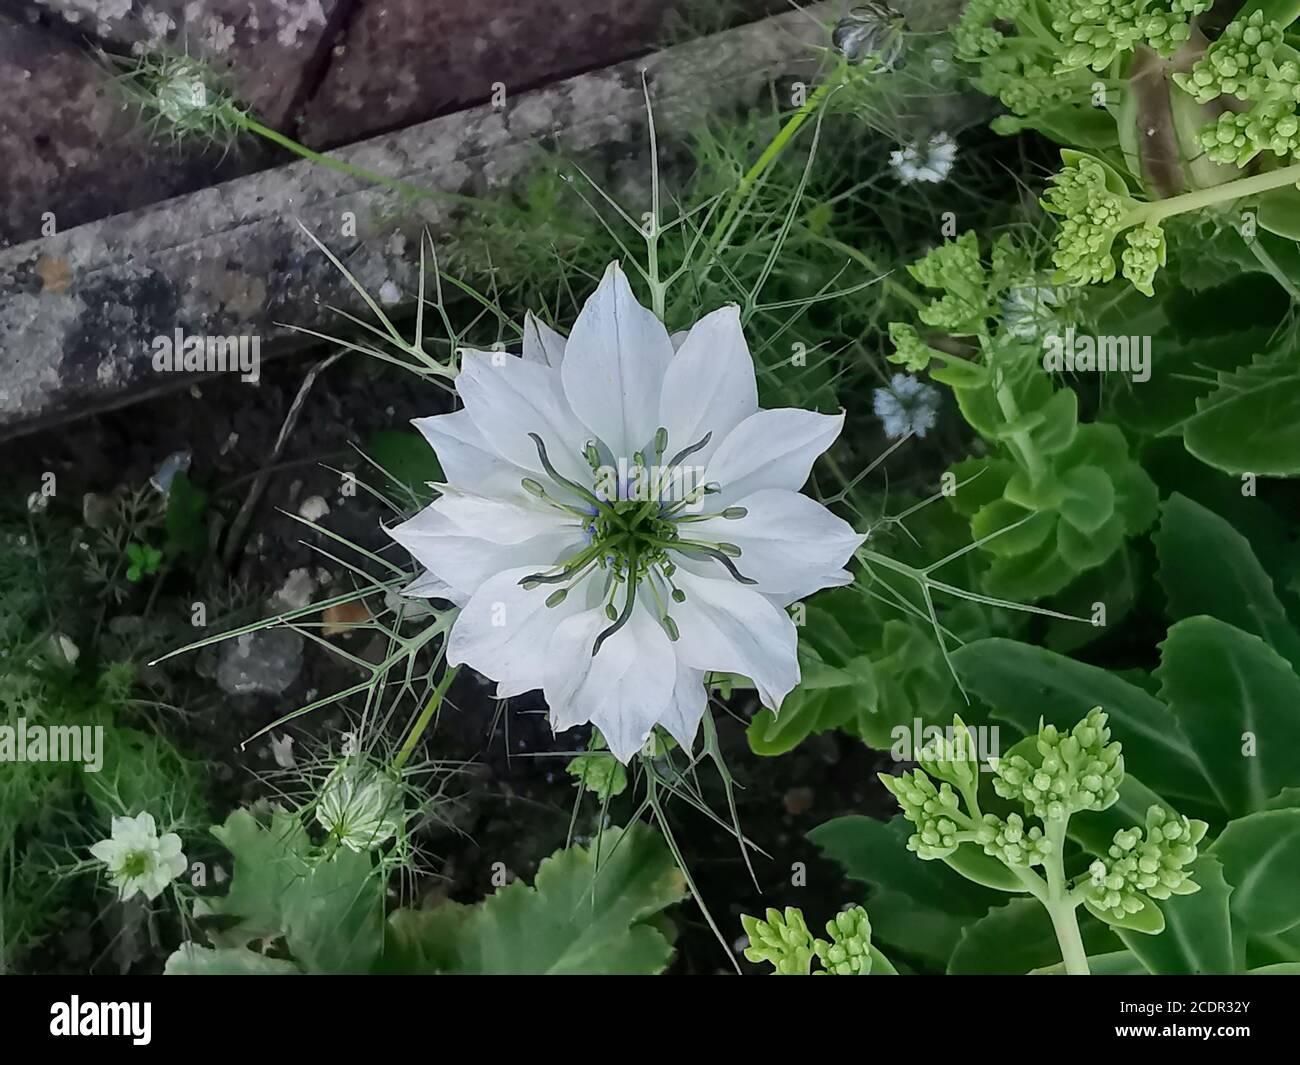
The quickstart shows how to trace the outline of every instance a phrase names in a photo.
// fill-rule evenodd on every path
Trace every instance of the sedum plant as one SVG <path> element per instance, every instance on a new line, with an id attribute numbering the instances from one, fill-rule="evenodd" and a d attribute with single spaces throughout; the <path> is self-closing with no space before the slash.
<path id="1" fill-rule="evenodd" d="M 746 959 L 755 963 L 767 963 L 773 966 L 773 975 L 898 975 L 891 962 L 871 944 L 871 925 L 866 911 L 860 906 L 852 906 L 842 911 L 826 923 L 827 940 L 812 936 L 800 909 L 788 906 L 784 912 L 769 908 L 763 920 L 746 915 L 741 918 L 749 943 L 744 952 Z M 812 966 L 815 959 L 820 967 L 814 972 Z"/>
<path id="2" fill-rule="evenodd" d="M 1075 390 L 1057 386 L 1042 364 L 1042 347 L 1004 307 L 1037 284 L 1029 256 L 1008 237 L 999 238 L 985 262 L 974 231 L 940 246 L 909 268 L 911 275 L 932 294 L 918 312 L 920 327 L 896 322 L 889 327 L 896 351 L 889 358 L 915 372 L 934 365 L 931 376 L 951 387 L 964 417 L 989 446 L 989 454 L 956 464 L 952 503 L 970 522 L 973 538 L 994 558 L 984 581 L 992 593 L 1019 600 L 1034 600 L 1064 589 L 1078 574 L 1104 564 L 1129 538 L 1148 528 L 1155 514 L 1155 486 L 1131 455 L 1122 431 L 1110 424 L 1080 424 Z"/>
<path id="3" fill-rule="evenodd" d="M 975 86 L 1000 99 L 1012 113 L 994 121 L 1001 133 L 1035 127 L 1062 145 L 1062 164 L 1042 202 L 1060 220 L 1054 258 L 1060 279 L 1079 286 L 1109 281 L 1119 273 L 1149 297 L 1157 270 L 1165 264 L 1165 223 L 1176 216 L 1213 217 L 1225 228 L 1239 227 L 1250 249 L 1289 290 L 1289 283 L 1256 233 L 1254 224 L 1289 241 L 1300 238 L 1297 151 L 1300 147 L 1300 56 L 1285 37 L 1300 8 L 1281 0 L 1249 3 L 1225 26 L 1211 17 L 1209 0 L 1143 0 L 1123 4 L 1065 0 L 973 0 L 953 31 L 957 55 L 973 65 Z"/>
<path id="4" fill-rule="evenodd" d="M 1071 876 L 1066 871 L 1066 840 L 1073 815 L 1105 811 L 1117 802 L 1125 771 L 1120 744 L 1111 740 L 1106 714 L 1096 707 L 1067 733 L 1047 723 L 993 763 L 993 789 L 998 798 L 1019 806 L 1023 812 L 996 813 L 986 809 L 979 796 L 979 765 L 962 719 L 954 718 L 955 742 L 937 741 L 919 756 L 920 767 L 902 776 L 879 775 L 915 830 L 906 845 L 921 861 L 945 860 L 966 877 L 996 889 L 1028 893 L 1048 911 L 1068 973 L 1087 974 L 1089 964 L 1075 913 L 1080 905 L 1109 925 L 1153 935 L 1164 928 L 1164 917 L 1153 901 L 1198 890 L 1187 868 L 1194 860 L 1208 824 L 1175 815 L 1155 804 L 1148 809 L 1144 825 L 1117 830 L 1104 854 L 1095 855 L 1084 872 Z"/>

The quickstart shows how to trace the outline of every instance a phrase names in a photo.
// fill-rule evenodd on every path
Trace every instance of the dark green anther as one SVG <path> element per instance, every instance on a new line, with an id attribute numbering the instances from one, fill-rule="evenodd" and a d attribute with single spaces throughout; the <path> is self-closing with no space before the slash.
<path id="1" fill-rule="evenodd" d="M 692 549 L 700 552 L 712 558 L 724 566 L 733 577 L 740 583 L 748 585 L 756 585 L 758 581 L 746 577 L 738 571 L 731 559 L 720 551 L 711 548 L 692 545 Z"/>
<path id="2" fill-rule="evenodd" d="M 724 519 L 735 520 L 746 517 L 748 512 L 746 507 L 734 506 L 726 508 L 721 515 Z"/>
<path id="3" fill-rule="evenodd" d="M 552 608 L 561 604 L 566 598 L 568 593 L 568 589 L 558 589 L 546 598 L 545 604 L 548 608 Z"/>
<path id="4" fill-rule="evenodd" d="M 684 449 L 672 458 L 671 458 L 667 464 L 670 468 L 678 465 L 682 460 L 705 447 L 711 439 L 711 431 L 705 434 L 698 442 Z"/>
<path id="5" fill-rule="evenodd" d="M 611 625 L 599 634 L 593 645 L 592 656 L 596 655 L 605 641 L 618 632 L 629 621 L 635 602 L 637 585 L 633 574 L 633 579 L 629 581 L 626 601 L 622 610 Z M 632 562 L 635 563 L 635 555 Z"/>

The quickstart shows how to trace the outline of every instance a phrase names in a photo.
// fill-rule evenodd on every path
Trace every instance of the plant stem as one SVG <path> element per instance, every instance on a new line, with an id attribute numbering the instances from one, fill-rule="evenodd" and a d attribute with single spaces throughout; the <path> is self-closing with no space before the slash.
<path id="1" fill-rule="evenodd" d="M 790 118 L 741 179 L 734 190 L 722 217 L 715 227 L 709 242 L 709 250 L 715 254 L 729 241 L 739 214 L 757 182 L 780 155 L 810 116 L 814 114 L 833 90 L 841 83 L 842 73 L 838 71 L 813 92 Z"/>
<path id="2" fill-rule="evenodd" d="M 1053 846 L 1044 867 L 1047 883 L 1047 897 L 1041 900 L 1051 919 L 1067 973 L 1073 975 L 1089 975 L 1090 971 L 1076 916 L 1077 902 L 1069 897 L 1064 875 L 1063 854 L 1068 818 L 1062 818 L 1056 821 L 1045 821 L 1046 836 Z"/>
<path id="3" fill-rule="evenodd" d="M 1300 164 L 1295 164 L 1281 169 L 1186 193 L 1166 199 L 1143 204 L 1123 221 L 1120 228 L 1126 228 L 1130 225 L 1160 221 L 1168 217 L 1196 210 L 1222 202 L 1235 200 L 1300 182 Z"/>
<path id="4" fill-rule="evenodd" d="M 428 725 L 441 705 L 447 691 L 458 672 L 459 666 L 447 668 L 430 698 L 421 711 L 416 721 L 393 761 L 392 765 L 393 771 L 400 771 L 413 753 Z"/>
<path id="5" fill-rule="evenodd" d="M 246 130 L 287 150 L 309 161 L 340 173 L 390 188 L 411 199 L 436 198 L 463 205 L 477 205 L 481 202 L 472 197 L 417 186 L 375 172 L 330 155 L 315 151 L 246 115 L 241 122 Z"/>

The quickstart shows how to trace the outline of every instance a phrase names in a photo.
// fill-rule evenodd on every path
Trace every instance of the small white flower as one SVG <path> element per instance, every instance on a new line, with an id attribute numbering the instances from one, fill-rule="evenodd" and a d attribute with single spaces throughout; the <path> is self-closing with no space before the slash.
<path id="1" fill-rule="evenodd" d="M 941 132 L 931 136 L 926 142 L 911 142 L 891 152 L 889 162 L 903 184 L 924 183 L 939 183 L 947 178 L 955 161 L 957 150 L 956 142 L 946 133 Z"/>
<path id="2" fill-rule="evenodd" d="M 885 434 L 892 439 L 898 439 L 910 433 L 922 439 L 936 423 L 940 396 L 938 390 L 919 381 L 914 375 L 894 374 L 888 387 L 875 389 L 873 395 L 873 411 L 883 420 Z"/>
<path id="3" fill-rule="evenodd" d="M 399 832 L 406 818 L 401 789 L 396 780 L 380 769 L 362 762 L 347 761 L 335 768 L 322 787 L 316 809 L 316 818 L 339 842 L 356 853 L 380 846 Z"/>
<path id="4" fill-rule="evenodd" d="M 187 864 L 178 834 L 168 833 L 159 838 L 154 817 L 146 811 L 134 817 L 113 817 L 111 838 L 97 843 L 90 848 L 90 853 L 107 867 L 110 884 L 118 889 L 121 900 L 126 900 L 141 892 L 151 901 L 165 890 L 169 883 L 185 871 Z"/>
<path id="5" fill-rule="evenodd" d="M 590 721 L 598 726 L 615 756 L 627 763 L 658 724 L 689 749 L 706 708 L 705 671 L 735 672 L 753 679 L 761 703 L 775 711 L 800 680 L 796 627 L 784 608 L 820 589 L 850 582 L 844 565 L 865 537 L 800 491 L 815 460 L 838 437 L 844 418 L 796 409 L 759 410 L 754 367 L 735 305 L 705 315 L 676 346 L 661 321 L 637 302 L 621 269 L 614 263 L 580 313 L 567 340 L 530 316 L 525 324 L 522 358 L 494 352 L 464 351 L 457 389 L 465 409 L 415 422 L 434 448 L 448 477 L 439 500 L 391 532 L 427 569 L 405 594 L 448 599 L 461 607 L 448 639 L 447 662 L 468 664 L 496 682 L 498 698 L 542 689 L 556 732 Z"/>

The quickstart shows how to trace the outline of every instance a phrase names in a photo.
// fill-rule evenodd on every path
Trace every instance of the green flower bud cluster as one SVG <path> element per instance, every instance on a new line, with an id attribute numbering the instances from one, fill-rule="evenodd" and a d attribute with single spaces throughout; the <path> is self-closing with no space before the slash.
<path id="1" fill-rule="evenodd" d="M 920 338 L 915 328 L 904 323 L 893 322 L 889 326 L 890 338 L 895 347 L 895 351 L 887 357 L 890 362 L 903 365 L 910 373 L 916 373 L 926 369 L 935 356 L 935 351 Z"/>
<path id="2" fill-rule="evenodd" d="M 1143 895 L 1157 900 L 1199 891 L 1187 868 L 1197 858 L 1197 847 L 1208 827 L 1205 822 L 1176 816 L 1156 805 L 1147 811 L 1145 835 L 1138 827 L 1117 831 L 1107 857 L 1098 859 L 1090 866 L 1086 881 L 1086 897 L 1093 907 L 1118 921 L 1144 908 Z"/>
<path id="3" fill-rule="evenodd" d="M 1013 21 L 1024 9 L 1026 0 L 971 0 L 952 31 L 957 57 L 967 61 L 977 61 L 983 56 L 992 56 L 1003 50 L 1007 39 L 999 27 Z"/>
<path id="4" fill-rule="evenodd" d="M 1199 132 L 1198 139 L 1207 156 L 1215 162 L 1245 167 L 1260 151 L 1271 151 L 1283 158 L 1300 151 L 1300 121 L 1290 100 L 1258 103 L 1246 113 L 1227 111 L 1220 114 L 1215 124 Z"/>
<path id="5" fill-rule="evenodd" d="M 1139 291 L 1148 296 L 1154 295 L 1152 283 L 1157 270 L 1166 264 L 1166 244 L 1163 231 L 1158 224 L 1148 222 L 1130 229 L 1125 234 L 1126 246 L 1121 256 L 1122 273 Z"/>
<path id="6" fill-rule="evenodd" d="M 1138 21 L 1143 5 L 1139 0 L 1060 0 L 1054 7 L 1053 28 L 1066 47 L 1058 68 L 1064 72 L 1086 66 L 1096 70 L 1103 70 L 1121 54 L 1131 50 L 1143 37 Z"/>
<path id="7" fill-rule="evenodd" d="M 815 951 L 825 969 L 814 975 L 869 975 L 872 966 L 871 949 L 871 926 L 866 911 L 859 905 L 838 914 L 825 925 L 830 941 L 817 940 L 814 945 Z"/>
<path id="8" fill-rule="evenodd" d="M 942 290 L 943 295 L 933 301 L 918 314 L 922 322 L 956 335 L 968 335 L 978 332 L 990 314 L 987 273 L 982 263 L 977 236 L 972 229 L 955 240 L 944 243 L 908 268 L 910 274 L 920 283 L 929 288 Z"/>
<path id="9" fill-rule="evenodd" d="M 751 944 L 744 951 L 745 958 L 754 963 L 766 962 L 774 965 L 774 975 L 809 975 L 814 954 L 814 941 L 800 909 L 788 906 L 783 914 L 774 908 L 767 908 L 765 920 L 742 914 L 741 921 Z"/>
<path id="10" fill-rule="evenodd" d="M 1047 211 L 1061 216 L 1054 259 L 1062 280 L 1076 286 L 1110 281 L 1117 272 L 1112 250 L 1115 237 L 1124 226 L 1125 219 L 1138 205 L 1135 200 L 1112 189 L 1108 183 L 1106 171 L 1098 161 L 1086 156 L 1065 166 L 1054 177 L 1041 203 Z"/>
<path id="11" fill-rule="evenodd" d="M 1226 94 L 1253 106 L 1244 111 L 1230 109 L 1220 114 L 1215 123 L 1200 131 L 1198 141 L 1210 159 L 1221 164 L 1245 166 L 1261 151 L 1270 151 L 1284 159 L 1300 151 L 1300 119 L 1294 106 L 1300 101 L 1300 65 L 1293 59 L 1281 59 L 1285 47 L 1282 26 L 1265 19 L 1263 10 L 1256 10 L 1249 17 L 1232 22 L 1189 72 L 1174 74 L 1175 83 L 1202 105 Z"/>
<path id="12" fill-rule="evenodd" d="M 1174 0 L 1165 4 L 1157 0 L 1057 0 L 1053 5 L 1053 29 L 1061 36 L 1065 49 L 1057 68 L 1060 73 L 1087 67 L 1097 71 L 1105 70 L 1119 56 L 1132 50 L 1139 44 L 1145 44 L 1167 57 L 1191 37 L 1191 16 L 1209 10 L 1213 0 Z"/>
<path id="13" fill-rule="evenodd" d="M 794 907 L 787 907 L 783 913 L 769 907 L 765 920 L 742 914 L 741 921 L 750 942 L 744 953 L 747 960 L 756 963 L 767 962 L 774 967 L 773 975 L 869 975 L 873 965 L 870 920 L 862 906 L 854 906 L 838 914 L 825 925 L 829 940 L 814 939 L 801 911 Z M 812 974 L 812 961 L 815 956 L 824 968 Z"/>
<path id="14" fill-rule="evenodd" d="M 996 762 L 993 788 L 1002 798 L 1020 801 L 1044 822 L 1060 821 L 1081 810 L 1104 810 L 1118 800 L 1118 786 L 1125 775 L 1120 743 L 1111 742 L 1106 713 L 1095 707 L 1085 718 L 1064 734 L 1051 724 L 1041 727 L 1031 749 L 1024 754 L 1013 754 Z"/>
<path id="15" fill-rule="evenodd" d="M 1283 40 L 1283 31 L 1276 23 L 1265 21 L 1263 10 L 1257 10 L 1246 19 L 1239 19 L 1230 24 L 1188 73 L 1174 74 L 1175 83 L 1201 103 L 1206 103 L 1222 95 L 1233 95 L 1245 100 L 1258 99 L 1268 87 L 1272 57 Z"/>
<path id="16" fill-rule="evenodd" d="M 953 728 L 949 735 L 938 737 L 927 744 L 917 754 L 917 760 L 922 769 L 931 776 L 950 783 L 963 792 L 968 792 L 977 785 L 979 769 L 978 751 L 975 738 L 959 716 L 955 716 Z"/>
<path id="17" fill-rule="evenodd" d="M 1011 867 L 1028 867 L 1044 864 L 1052 852 L 1051 840 L 1046 839 L 1041 828 L 1034 826 L 1026 830 L 1023 819 L 1017 814 L 1012 813 L 1004 820 L 992 814 L 985 814 L 975 836 L 987 855 L 996 858 Z"/>
<path id="18" fill-rule="evenodd" d="M 1078 98 L 1087 89 L 1075 81 L 1034 62 L 1022 62 L 1018 72 L 994 79 L 991 86 L 983 77 L 977 83 L 977 88 L 999 97 L 1009 110 L 1019 115 L 1029 115 Z"/>
<path id="19" fill-rule="evenodd" d="M 898 801 L 907 820 L 913 824 L 917 831 L 909 837 L 907 847 L 924 860 L 941 859 L 953 853 L 968 835 L 963 833 L 956 820 L 965 818 L 960 809 L 960 799 L 949 783 L 943 781 L 938 788 L 923 770 L 918 769 L 896 777 L 886 774 L 879 775 L 882 782 Z"/>

